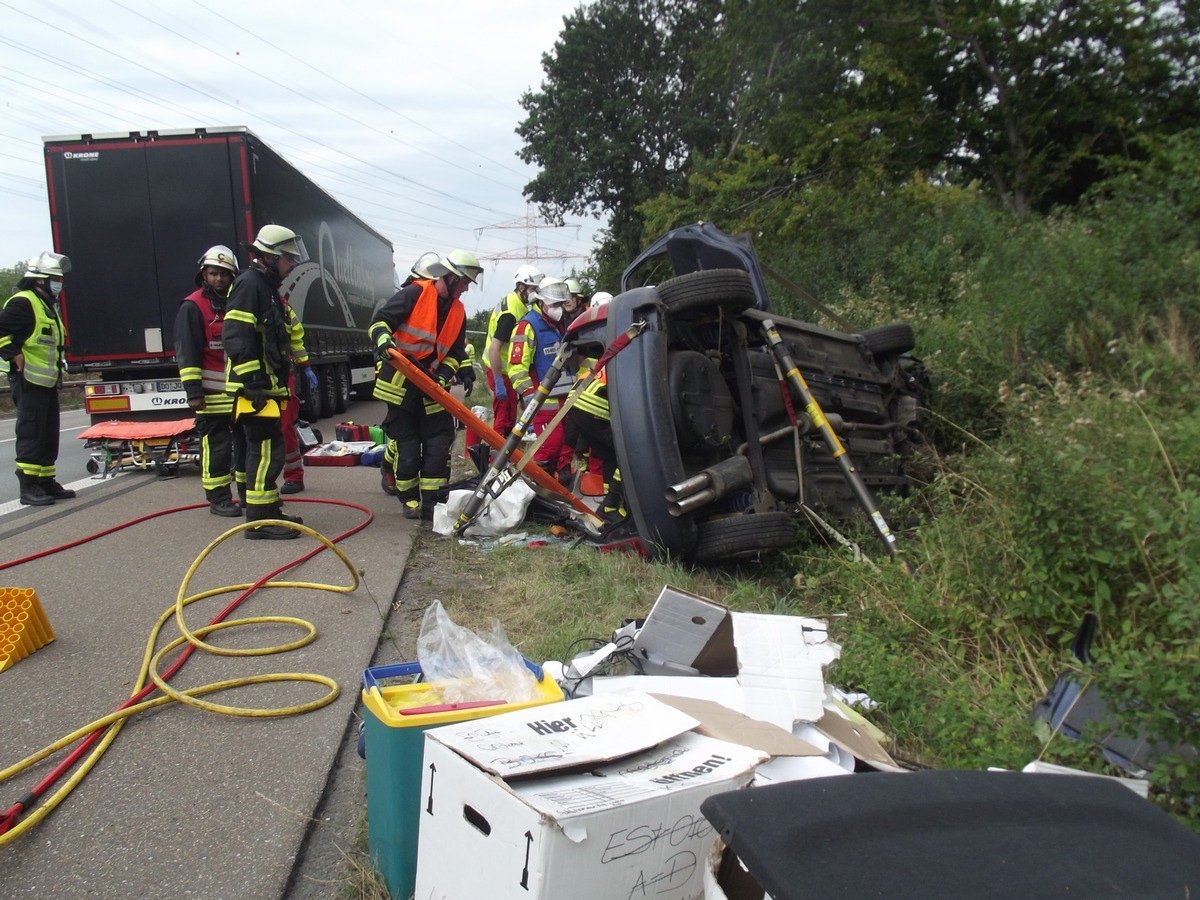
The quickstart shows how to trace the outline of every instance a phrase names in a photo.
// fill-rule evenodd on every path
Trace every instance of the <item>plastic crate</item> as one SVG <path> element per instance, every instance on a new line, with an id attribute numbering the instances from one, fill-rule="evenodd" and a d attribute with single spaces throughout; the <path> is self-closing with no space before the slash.
<path id="1" fill-rule="evenodd" d="M 421 801 L 420 793 L 425 730 L 435 727 L 564 700 L 561 689 L 537 665 L 526 659 L 526 665 L 538 680 L 539 697 L 527 702 L 482 701 L 456 704 L 428 704 L 428 693 L 437 688 L 438 682 L 392 685 L 380 685 L 382 679 L 421 675 L 420 663 L 413 662 L 367 668 L 363 673 L 364 739 L 367 773 L 368 838 L 372 860 L 386 881 L 391 898 L 405 900 L 411 896 L 415 883 Z"/>

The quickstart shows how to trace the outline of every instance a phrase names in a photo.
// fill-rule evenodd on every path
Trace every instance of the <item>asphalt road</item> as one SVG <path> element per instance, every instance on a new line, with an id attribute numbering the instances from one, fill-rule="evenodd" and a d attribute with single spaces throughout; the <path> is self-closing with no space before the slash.
<path id="1" fill-rule="evenodd" d="M 77 439 L 78 434 L 90 425 L 90 419 L 83 410 L 66 410 L 61 413 L 60 444 L 60 454 L 56 466 L 60 483 L 65 484 L 89 478 L 86 465 L 91 453 L 85 449 L 85 441 Z M 0 419 L 0 516 L 10 509 L 18 497 L 18 486 L 15 476 L 14 453 L 14 439 L 15 418 Z"/>
<path id="2" fill-rule="evenodd" d="M 108 898 L 183 896 L 207 898 L 336 898 L 342 886 L 344 858 L 336 848 L 351 846 L 364 809 L 363 769 L 353 747 L 362 670 L 373 662 L 397 662 L 403 650 L 380 637 L 396 629 L 395 616 L 428 599 L 400 596 L 399 584 L 419 523 L 403 519 L 399 504 L 380 490 L 377 468 L 309 467 L 306 492 L 288 499 L 287 508 L 321 533 L 336 538 L 373 515 L 372 524 L 340 544 L 364 579 L 353 593 L 332 593 L 307 587 L 260 591 L 236 615 L 293 615 L 314 623 L 318 638 L 307 646 L 283 655 L 247 658 L 197 654 L 172 682 L 188 686 L 244 675 L 288 671 L 318 673 L 335 679 L 341 692 L 332 704 L 302 715 L 274 718 L 235 718 L 172 705 L 142 714 L 126 726 L 103 759 L 67 800 L 28 832 L 0 848 L 0 897 Z M 153 622 L 173 605 L 193 560 L 238 521 L 209 516 L 207 508 L 185 509 L 203 498 L 196 467 L 185 465 L 174 479 L 140 471 L 89 483 L 75 499 L 42 508 L 19 508 L 0 518 L 0 585 L 34 588 L 55 638 L 0 673 L 0 770 L 115 708 L 131 693 Z M 251 582 L 315 546 L 311 540 L 248 542 L 238 533 L 219 545 L 198 570 L 190 591 Z M 324 690 L 313 684 L 260 684 L 211 698 L 245 706 L 291 705 L 319 697 Z M 294 639 L 295 628 L 263 624 L 220 633 L 213 642 L 258 647 Z M 351 576 L 327 551 L 283 576 L 295 581 L 346 584 Z M 0 816 L 50 770 L 43 764 L 0 784 Z M 234 599 L 232 592 L 188 606 L 188 625 L 203 625 Z M 34 555 L 157 512 L 157 517 L 54 555 Z M 361 404 L 340 418 L 377 422 L 381 404 Z M 332 423 L 318 423 L 330 438 Z"/>

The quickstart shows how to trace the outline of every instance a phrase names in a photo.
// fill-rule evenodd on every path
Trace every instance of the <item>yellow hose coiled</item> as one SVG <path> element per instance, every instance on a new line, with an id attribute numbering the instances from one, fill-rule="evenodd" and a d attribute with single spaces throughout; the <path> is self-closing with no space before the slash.
<path id="1" fill-rule="evenodd" d="M 165 694 L 100 717 L 0 772 L 0 784 L 99 729 L 110 728 L 63 785 L 19 823 L 0 836 L 0 848 L 17 839 L 56 808 L 100 760 L 129 717 L 175 701 L 219 714 L 253 717 L 281 717 L 304 713 L 326 706 L 340 696 L 337 681 L 322 675 L 307 673 L 271 673 L 215 682 L 181 691 L 169 686 L 158 673 L 159 664 L 168 653 L 186 643 L 211 653 L 226 656 L 253 656 L 280 653 L 307 645 L 316 638 L 316 627 L 306 620 L 288 616 L 259 616 L 225 621 L 192 630 L 185 623 L 182 610 L 191 603 L 223 594 L 260 588 L 294 588 L 351 593 L 359 587 L 359 572 L 349 558 L 332 541 L 309 527 L 282 519 L 240 524 L 211 541 L 190 566 L 180 586 L 175 603 L 162 613 L 149 635 L 140 673 L 130 696 L 136 696 L 150 679 Z M 262 525 L 283 526 L 310 536 L 333 552 L 351 574 L 351 584 L 342 586 L 298 581 L 272 581 L 224 586 L 188 596 L 187 592 L 194 575 L 209 555 L 226 540 L 250 528 Z M 306 681 L 323 685 L 329 689 L 321 698 L 289 707 L 258 709 L 223 705 L 199 699 L 203 695 L 253 684 L 282 681 Z M 257 648 L 235 649 L 216 647 L 201 640 L 209 634 L 227 628 L 264 623 L 297 625 L 308 633 L 287 644 Z M 173 615 L 181 635 L 156 652 L 155 648 L 161 630 Z"/>

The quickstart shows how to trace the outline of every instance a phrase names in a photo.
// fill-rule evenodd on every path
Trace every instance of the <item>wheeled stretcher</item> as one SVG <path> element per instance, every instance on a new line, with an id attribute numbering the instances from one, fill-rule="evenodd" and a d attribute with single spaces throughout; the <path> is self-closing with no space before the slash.
<path id="1" fill-rule="evenodd" d="M 86 448 L 92 451 L 86 466 L 89 473 L 107 477 L 123 469 L 154 470 L 160 475 L 174 475 L 182 463 L 200 463 L 200 442 L 195 430 L 195 418 L 177 420 L 141 422 L 115 420 L 97 423 L 87 428 L 77 436 L 86 442 Z"/>

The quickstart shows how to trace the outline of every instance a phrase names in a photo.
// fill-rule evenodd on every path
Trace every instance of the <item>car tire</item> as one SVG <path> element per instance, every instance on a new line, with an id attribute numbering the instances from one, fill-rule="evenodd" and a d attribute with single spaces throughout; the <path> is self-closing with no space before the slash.
<path id="1" fill-rule="evenodd" d="M 350 400 L 350 375 L 347 364 L 335 364 L 330 367 L 334 375 L 335 391 L 336 397 L 333 411 L 338 414 L 344 413 L 348 408 Z"/>
<path id="2" fill-rule="evenodd" d="M 754 305 L 755 299 L 748 272 L 738 269 L 714 269 L 689 273 L 668 280 L 656 287 L 664 309 L 673 314 L 705 310 L 719 310 L 734 314 L 740 313 Z"/>
<path id="3" fill-rule="evenodd" d="M 890 356 L 910 352 L 915 346 L 915 337 L 912 327 L 905 323 L 896 323 L 868 329 L 860 333 L 866 347 L 875 356 Z"/>
<path id="4" fill-rule="evenodd" d="M 700 524 L 694 554 L 697 560 L 731 559 L 756 555 L 760 552 L 788 548 L 796 543 L 796 524 L 788 513 L 780 511 L 762 513 L 744 514 L 728 517 L 714 518 Z"/>

